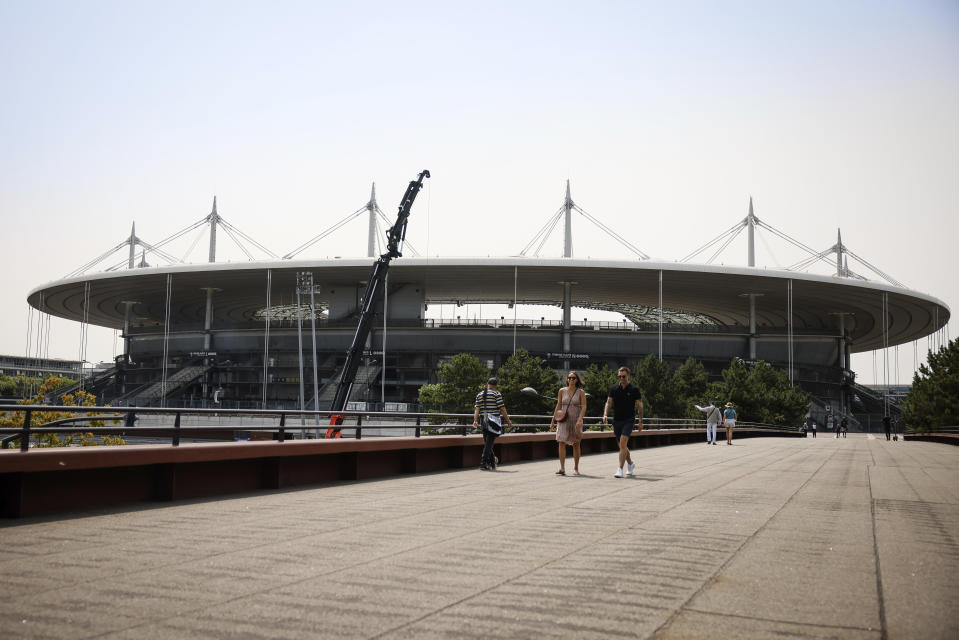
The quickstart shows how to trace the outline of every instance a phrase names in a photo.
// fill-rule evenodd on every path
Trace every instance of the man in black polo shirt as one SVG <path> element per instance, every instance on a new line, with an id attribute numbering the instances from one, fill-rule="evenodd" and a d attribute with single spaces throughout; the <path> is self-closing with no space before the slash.
<path id="1" fill-rule="evenodd" d="M 637 431 L 643 430 L 643 405 L 640 390 L 629 383 L 630 373 L 627 367 L 623 366 L 619 368 L 617 375 L 620 383 L 610 388 L 604 410 L 603 420 L 604 424 L 608 422 L 608 415 L 611 405 L 614 410 L 613 422 L 614 434 L 619 444 L 619 463 L 614 477 L 620 478 L 624 477 L 624 464 L 626 475 L 633 475 L 634 467 L 628 448 L 629 437 L 634 427 L 635 419 Z"/>

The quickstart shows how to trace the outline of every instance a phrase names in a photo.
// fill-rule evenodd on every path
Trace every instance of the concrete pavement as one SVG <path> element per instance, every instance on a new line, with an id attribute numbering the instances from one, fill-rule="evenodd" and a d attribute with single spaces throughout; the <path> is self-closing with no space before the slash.
<path id="1" fill-rule="evenodd" d="M 959 638 L 959 447 L 921 442 L 894 442 L 853 434 L 847 439 L 758 438 L 714 446 L 691 444 L 634 451 L 637 477 L 614 480 L 615 452 L 583 457 L 580 477 L 555 477 L 556 461 L 536 461 L 506 465 L 494 473 L 460 470 L 64 517 L 24 519 L 0 525 L 0 570 L 5 588 L 0 603 L 0 638 L 616 638 Z"/>

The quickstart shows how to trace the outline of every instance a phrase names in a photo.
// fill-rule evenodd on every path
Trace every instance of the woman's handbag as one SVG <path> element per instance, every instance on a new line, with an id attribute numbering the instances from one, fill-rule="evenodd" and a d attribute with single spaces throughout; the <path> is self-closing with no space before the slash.
<path id="1" fill-rule="evenodd" d="M 559 422 L 565 420 L 568 410 L 570 404 L 572 399 L 572 395 L 570 395 L 565 408 L 559 408 L 554 411 L 554 421 Z"/>

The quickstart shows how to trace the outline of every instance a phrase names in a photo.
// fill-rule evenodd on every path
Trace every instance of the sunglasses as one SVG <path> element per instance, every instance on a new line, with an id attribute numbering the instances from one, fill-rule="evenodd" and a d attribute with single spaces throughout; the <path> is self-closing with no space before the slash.
<path id="1" fill-rule="evenodd" d="M 618 378 L 627 378 L 630 377 L 626 374 L 620 374 L 619 373 Z"/>

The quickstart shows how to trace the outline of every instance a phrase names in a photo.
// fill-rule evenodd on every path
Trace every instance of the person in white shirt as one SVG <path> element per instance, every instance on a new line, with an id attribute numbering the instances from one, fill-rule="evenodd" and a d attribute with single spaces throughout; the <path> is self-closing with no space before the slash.
<path id="1" fill-rule="evenodd" d="M 716 434 L 717 426 L 720 420 L 721 412 L 717 405 L 719 401 L 712 400 L 710 404 L 704 407 L 693 405 L 699 410 L 706 414 L 706 440 L 707 444 L 716 445 Z"/>

